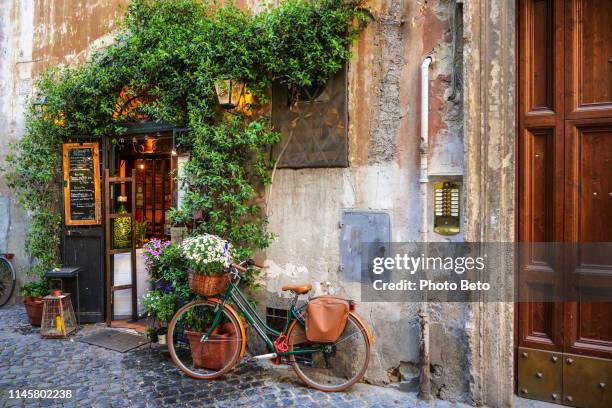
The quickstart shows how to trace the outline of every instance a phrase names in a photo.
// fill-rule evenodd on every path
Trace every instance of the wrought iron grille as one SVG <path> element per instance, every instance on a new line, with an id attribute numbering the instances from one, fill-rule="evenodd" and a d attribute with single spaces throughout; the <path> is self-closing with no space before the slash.
<path id="1" fill-rule="evenodd" d="M 331 78 L 325 86 L 291 89 L 278 83 L 273 86 L 272 93 L 272 120 L 275 128 L 281 132 L 281 141 L 273 150 L 273 156 L 277 161 L 280 168 L 348 167 L 347 100 L 346 67 Z"/>

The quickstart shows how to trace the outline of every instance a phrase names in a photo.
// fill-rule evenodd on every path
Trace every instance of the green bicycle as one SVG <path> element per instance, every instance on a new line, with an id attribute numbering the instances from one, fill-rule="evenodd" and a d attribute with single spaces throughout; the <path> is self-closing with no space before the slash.
<path id="1" fill-rule="evenodd" d="M 238 264 L 231 264 L 229 268 L 230 281 L 226 289 L 217 297 L 193 301 L 180 308 L 171 321 L 168 328 L 168 348 L 173 361 L 185 374 L 197 379 L 214 379 L 230 371 L 243 357 L 247 341 L 245 324 L 234 308 L 240 311 L 248 323 L 265 343 L 269 353 L 252 357 L 256 359 L 267 359 L 291 365 L 298 377 L 309 386 L 322 391 L 332 392 L 345 390 L 363 378 L 368 366 L 373 339 L 370 331 L 358 316 L 351 310 L 344 330 L 336 342 L 321 344 L 309 342 L 305 333 L 305 306 L 297 307 L 298 296 L 307 294 L 312 288 L 311 284 L 283 286 L 282 290 L 292 292 L 294 296 L 287 314 L 287 320 L 282 331 L 278 331 L 268 326 L 238 287 L 241 272 L 247 271 L 244 265 L 254 266 L 251 260 Z"/>

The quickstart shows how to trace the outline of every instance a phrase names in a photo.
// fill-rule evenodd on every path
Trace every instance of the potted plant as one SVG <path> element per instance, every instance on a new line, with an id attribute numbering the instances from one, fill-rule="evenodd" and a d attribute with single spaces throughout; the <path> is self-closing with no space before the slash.
<path id="1" fill-rule="evenodd" d="M 166 343 L 167 324 L 173 317 L 176 307 L 177 300 L 175 293 L 165 293 L 159 290 L 154 290 L 147 293 L 142 299 L 143 305 L 149 316 L 155 316 L 160 323 L 161 327 L 156 328 L 156 332 L 159 344 L 165 345 Z"/>
<path id="2" fill-rule="evenodd" d="M 181 245 L 184 257 L 186 261 L 189 271 L 189 287 L 193 293 L 205 296 L 210 296 L 215 295 L 223 291 L 229 282 L 229 276 L 226 271 L 231 261 L 231 246 L 228 242 L 214 235 L 208 234 L 204 234 L 195 236 L 185 239 Z"/>
<path id="3" fill-rule="evenodd" d="M 158 340 L 160 345 L 166 345 L 167 343 L 167 327 L 160 327 L 158 330 Z"/>
<path id="4" fill-rule="evenodd" d="M 218 370 L 224 367 L 235 352 L 238 343 L 230 340 L 236 337 L 235 329 L 232 323 L 227 322 L 220 325 L 213 330 L 208 340 L 203 343 L 200 340 L 205 332 L 199 331 L 185 330 L 184 333 L 189 341 L 193 364 L 195 368 L 204 368 L 214 370 Z"/>
<path id="5" fill-rule="evenodd" d="M 21 287 L 20 292 L 24 299 L 24 305 L 28 315 L 29 321 L 32 326 L 41 326 L 43 307 L 44 302 L 42 298 L 49 293 L 48 283 L 46 279 L 42 279 L 25 284 Z"/>
<path id="6" fill-rule="evenodd" d="M 222 322 L 212 331 L 208 340 L 203 343 L 200 341 L 202 337 L 210 328 L 215 316 L 213 312 L 209 310 L 198 310 L 197 308 L 189 310 L 186 321 L 186 328 L 184 333 L 189 342 L 193 363 L 196 368 L 205 368 L 215 370 L 223 368 L 234 354 L 238 346 L 238 342 L 229 341 L 236 336 L 235 329 L 232 323 L 228 321 Z"/>
<path id="7" fill-rule="evenodd" d="M 147 327 L 145 331 L 145 335 L 149 338 L 152 343 L 156 343 L 158 340 L 158 331 L 157 327 L 153 326 L 149 326 L 151 327 Z"/>

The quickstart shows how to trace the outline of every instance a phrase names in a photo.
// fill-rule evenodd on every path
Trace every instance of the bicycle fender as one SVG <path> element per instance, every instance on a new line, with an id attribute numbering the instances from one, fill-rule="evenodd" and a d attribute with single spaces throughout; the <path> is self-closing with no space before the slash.
<path id="1" fill-rule="evenodd" d="M 349 312 L 349 315 L 353 316 L 365 329 L 368 338 L 370 343 L 370 347 L 374 345 L 374 339 L 371 331 L 360 316 L 353 312 Z"/>

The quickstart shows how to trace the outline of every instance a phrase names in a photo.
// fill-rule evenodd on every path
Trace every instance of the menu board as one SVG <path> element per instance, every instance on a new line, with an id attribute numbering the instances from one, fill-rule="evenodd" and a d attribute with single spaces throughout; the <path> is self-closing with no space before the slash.
<path id="1" fill-rule="evenodd" d="M 99 225 L 101 220 L 100 178 L 99 169 L 99 148 L 97 143 L 69 143 L 63 145 L 64 192 L 65 224 L 69 226 L 86 225 Z"/>

